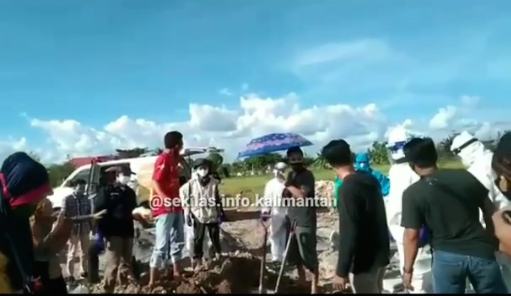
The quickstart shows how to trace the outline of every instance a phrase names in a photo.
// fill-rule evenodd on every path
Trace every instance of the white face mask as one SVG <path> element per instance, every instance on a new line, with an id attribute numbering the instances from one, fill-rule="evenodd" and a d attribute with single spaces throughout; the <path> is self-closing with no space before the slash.
<path id="1" fill-rule="evenodd" d="M 128 176 L 121 175 L 117 177 L 117 181 L 121 184 L 125 185 L 129 183 L 130 179 L 130 177 Z"/>
<path id="2" fill-rule="evenodd" d="M 208 170 L 206 169 L 198 169 L 197 171 L 197 175 L 200 177 L 204 177 L 208 174 Z"/>

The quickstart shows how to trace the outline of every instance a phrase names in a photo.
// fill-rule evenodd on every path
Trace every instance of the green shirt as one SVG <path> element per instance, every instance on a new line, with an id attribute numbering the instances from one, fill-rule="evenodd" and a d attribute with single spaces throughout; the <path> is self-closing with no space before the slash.
<path id="1" fill-rule="evenodd" d="M 342 180 L 336 178 L 334 182 L 334 197 L 335 201 L 334 205 L 334 209 L 337 209 L 337 205 L 339 202 L 339 196 L 338 191 L 339 193 L 339 188 L 340 188 L 342 184 Z"/>

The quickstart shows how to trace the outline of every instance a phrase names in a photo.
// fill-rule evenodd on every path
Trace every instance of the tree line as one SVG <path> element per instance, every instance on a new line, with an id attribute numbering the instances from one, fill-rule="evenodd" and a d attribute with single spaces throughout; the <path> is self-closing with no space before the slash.
<path id="1" fill-rule="evenodd" d="M 225 163 L 221 154 L 213 152 L 206 156 L 213 162 L 218 173 L 223 177 L 228 177 L 255 172 L 256 173 L 262 173 L 268 171 L 276 163 L 281 161 L 285 162 L 285 158 L 282 154 L 276 153 L 240 160 L 229 163 Z M 51 186 L 57 186 L 76 169 L 70 161 L 69 155 L 65 162 L 58 164 L 52 164 L 47 166 L 50 176 Z M 159 148 L 153 149 L 138 147 L 131 149 L 116 149 L 116 153 L 111 156 L 116 159 L 133 158 L 144 156 L 157 155 L 163 151 Z M 382 165 L 389 163 L 387 144 L 386 142 L 374 142 L 367 150 L 373 164 Z M 448 161 L 454 159 L 455 155 L 450 151 L 450 147 L 454 138 L 459 133 L 454 133 L 437 143 L 437 149 L 439 156 L 442 161 Z M 305 155 L 305 164 L 310 167 L 319 168 L 327 168 L 328 165 L 318 152 L 316 155 Z M 492 139 L 482 142 L 488 149 L 493 150 L 500 135 L 496 139 Z M 39 160 L 39 156 L 34 153 L 29 153 L 33 158 Z"/>

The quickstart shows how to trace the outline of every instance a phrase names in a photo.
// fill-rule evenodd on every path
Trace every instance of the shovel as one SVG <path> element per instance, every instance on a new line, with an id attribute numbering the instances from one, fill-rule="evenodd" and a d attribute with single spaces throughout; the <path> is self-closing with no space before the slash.
<path id="1" fill-rule="evenodd" d="M 264 233 L 263 245 L 262 252 L 262 257 L 260 271 L 259 282 L 259 286 L 258 293 L 261 294 L 266 294 L 266 290 L 264 287 L 264 278 L 266 270 L 266 258 L 267 248 L 268 230 L 270 218 L 268 215 L 261 215 L 261 223 L 263 227 Z"/>
<path id="2" fill-rule="evenodd" d="M 281 281 L 284 271 L 287 260 L 290 247 L 292 240 L 293 239 L 295 235 L 296 221 L 293 221 L 290 230 L 289 236 L 287 241 L 285 250 L 283 256 L 283 260 L 281 264 L 276 284 L 274 292 L 274 295 L 278 293 Z"/>

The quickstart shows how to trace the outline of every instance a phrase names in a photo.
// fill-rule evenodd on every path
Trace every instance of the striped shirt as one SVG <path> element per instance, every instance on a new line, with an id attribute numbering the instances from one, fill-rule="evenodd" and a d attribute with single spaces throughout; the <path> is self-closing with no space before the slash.
<path id="1" fill-rule="evenodd" d="M 87 234 L 91 231 L 92 227 L 92 219 L 72 219 L 82 216 L 86 216 L 91 214 L 91 203 L 86 194 L 79 195 L 73 194 L 66 197 L 64 203 L 63 208 L 63 212 L 66 218 L 74 220 L 73 225 L 72 235 L 80 235 Z"/>

